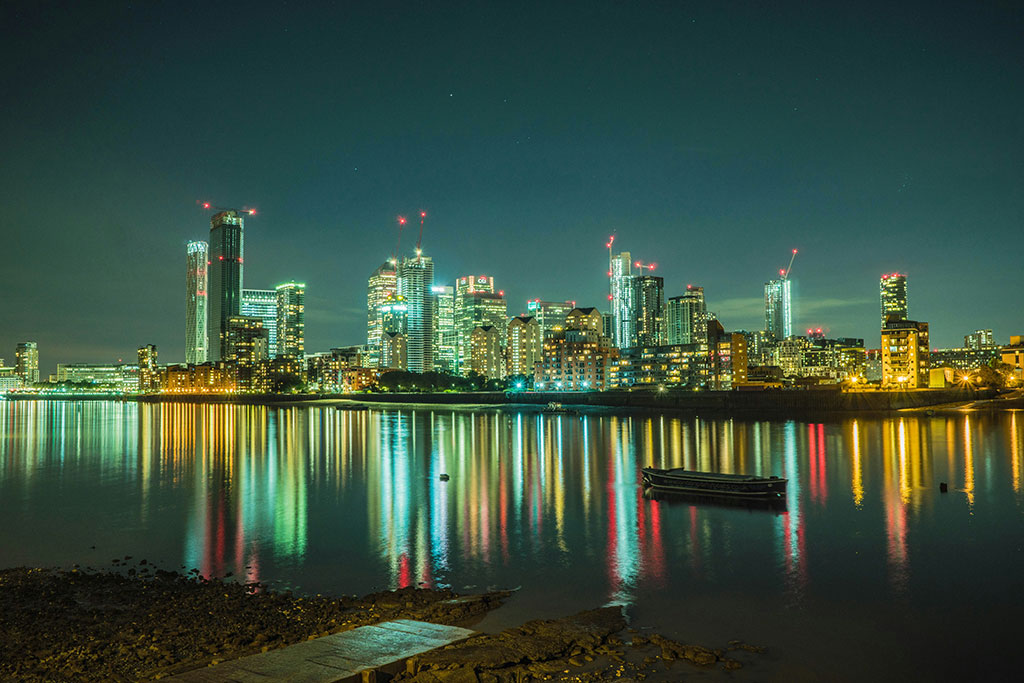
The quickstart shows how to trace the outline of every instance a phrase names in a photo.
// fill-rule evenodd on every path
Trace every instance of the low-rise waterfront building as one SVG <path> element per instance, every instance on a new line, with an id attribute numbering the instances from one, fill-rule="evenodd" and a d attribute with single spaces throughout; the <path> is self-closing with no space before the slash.
<path id="1" fill-rule="evenodd" d="M 891 319 L 886 322 L 881 334 L 882 377 L 881 382 L 883 388 L 897 388 L 912 389 L 928 387 L 929 377 L 928 323 L 908 320 L 897 320 Z"/>

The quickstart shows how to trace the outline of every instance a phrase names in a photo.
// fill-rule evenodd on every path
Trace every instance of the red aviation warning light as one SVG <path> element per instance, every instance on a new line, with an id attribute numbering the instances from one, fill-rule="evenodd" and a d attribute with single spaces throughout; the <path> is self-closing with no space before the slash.
<path id="1" fill-rule="evenodd" d="M 240 208 L 242 209 L 214 206 L 210 202 L 197 200 L 197 204 L 199 204 L 203 210 L 212 210 L 217 212 L 232 211 L 250 216 L 254 216 L 257 214 L 257 210 L 253 208 Z"/>

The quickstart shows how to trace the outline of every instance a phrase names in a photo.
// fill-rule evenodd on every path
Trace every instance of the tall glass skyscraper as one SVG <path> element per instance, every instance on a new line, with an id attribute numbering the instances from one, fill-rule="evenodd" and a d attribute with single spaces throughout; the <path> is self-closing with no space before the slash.
<path id="1" fill-rule="evenodd" d="M 631 346 L 635 336 L 635 319 L 636 321 L 634 294 L 631 272 L 632 265 L 630 252 L 623 252 L 612 257 L 609 277 L 611 281 L 611 312 L 614 320 L 612 341 L 613 347 L 624 348 Z"/>
<path id="2" fill-rule="evenodd" d="M 664 280 L 661 276 L 641 275 L 631 278 L 632 290 L 632 299 L 635 305 L 634 334 L 631 346 L 655 346 L 664 343 L 665 304 L 664 297 Z"/>
<path id="3" fill-rule="evenodd" d="M 256 317 L 262 319 L 263 327 L 268 333 L 268 358 L 276 358 L 278 354 L 277 328 L 278 312 L 277 290 L 250 289 L 242 289 L 241 316 Z"/>
<path id="4" fill-rule="evenodd" d="M 779 278 L 765 283 L 765 331 L 775 340 L 784 340 L 792 335 L 791 281 L 787 278 Z"/>
<path id="5" fill-rule="evenodd" d="M 433 293 L 433 264 L 431 258 L 418 255 L 412 258 L 404 258 L 397 268 L 397 294 L 405 298 L 408 306 L 407 361 L 407 369 L 411 372 L 423 373 L 433 370 Z"/>
<path id="6" fill-rule="evenodd" d="M 683 295 L 670 298 L 667 303 L 666 318 L 667 322 L 666 343 L 671 345 L 680 344 L 707 344 L 707 314 L 703 286 L 688 285 L 687 290 Z"/>
<path id="7" fill-rule="evenodd" d="M 211 360 L 221 360 L 227 357 L 227 335 L 229 318 L 240 314 L 241 293 L 243 280 L 243 242 L 244 222 L 241 212 L 234 210 L 226 210 L 215 214 L 211 219 L 209 247 L 210 254 L 208 275 L 209 291 L 208 301 L 209 317 L 209 356 Z"/>
<path id="8" fill-rule="evenodd" d="M 368 278 L 367 295 L 367 342 L 368 352 L 363 359 L 364 367 L 379 367 L 381 358 L 380 352 L 382 329 L 380 307 L 385 304 L 389 296 L 395 296 L 397 292 L 397 275 L 395 265 L 391 262 L 385 262 L 376 269 Z"/>
<path id="9" fill-rule="evenodd" d="M 471 338 L 474 328 L 484 326 L 490 326 L 496 328 L 500 344 L 506 335 L 507 325 L 507 303 L 502 291 L 495 292 L 493 276 L 465 276 L 456 280 L 454 306 L 458 368 L 458 372 L 464 375 L 470 372 Z"/>
<path id="10" fill-rule="evenodd" d="M 304 359 L 304 304 L 305 284 L 292 281 L 277 286 L 277 342 L 278 350 L 277 357 Z"/>
<path id="11" fill-rule="evenodd" d="M 906 275 L 898 273 L 891 273 L 881 275 L 880 282 L 881 325 L 884 329 L 886 321 L 908 320 L 908 305 Z"/>
<path id="12" fill-rule="evenodd" d="M 436 285 L 431 288 L 434 298 L 433 307 L 434 321 L 433 325 L 434 337 L 433 357 L 435 370 L 451 374 L 455 374 L 457 370 L 457 339 L 455 321 L 455 301 L 454 288 L 450 285 Z"/>
<path id="13" fill-rule="evenodd" d="M 15 352 L 16 360 L 16 374 L 22 379 L 24 386 L 30 386 L 39 382 L 39 367 L 38 346 L 36 342 L 30 341 L 17 343 Z"/>
<path id="14" fill-rule="evenodd" d="M 209 255 L 207 241 L 188 241 L 187 246 L 186 300 L 186 364 L 201 364 L 207 361 L 209 351 L 207 309 L 207 278 Z"/>

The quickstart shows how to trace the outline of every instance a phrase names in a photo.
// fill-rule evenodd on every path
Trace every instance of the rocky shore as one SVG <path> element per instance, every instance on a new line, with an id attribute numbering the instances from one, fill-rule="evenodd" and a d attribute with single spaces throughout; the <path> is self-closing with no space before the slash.
<path id="1" fill-rule="evenodd" d="M 0 680 L 39 681 L 123 681 L 150 680 L 373 623 L 400 618 L 467 627 L 508 598 L 507 591 L 460 597 L 448 590 L 406 588 L 359 597 L 301 597 L 250 584 L 155 569 L 144 560 L 123 559 L 120 572 L 73 569 L 69 571 L 22 568 L 0 570 Z M 537 680 L 608 681 L 677 681 L 685 674 L 680 665 L 708 674 L 733 672 L 763 649 L 734 641 L 719 650 L 683 643 L 628 628 L 620 607 L 607 607 L 556 620 L 538 620 L 495 634 L 479 634 L 464 642 L 419 656 L 394 680 L 415 683 L 499 683 Z"/>

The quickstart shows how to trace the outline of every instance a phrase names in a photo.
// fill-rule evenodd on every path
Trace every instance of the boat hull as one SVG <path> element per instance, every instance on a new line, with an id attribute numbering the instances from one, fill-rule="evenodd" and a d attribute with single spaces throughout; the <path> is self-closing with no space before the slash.
<path id="1" fill-rule="evenodd" d="M 665 470 L 654 468 L 642 468 L 643 485 L 655 490 L 680 493 L 748 498 L 778 498 L 786 495 L 787 480 L 775 477 L 766 478 L 741 475 L 726 475 L 677 469 Z"/>

